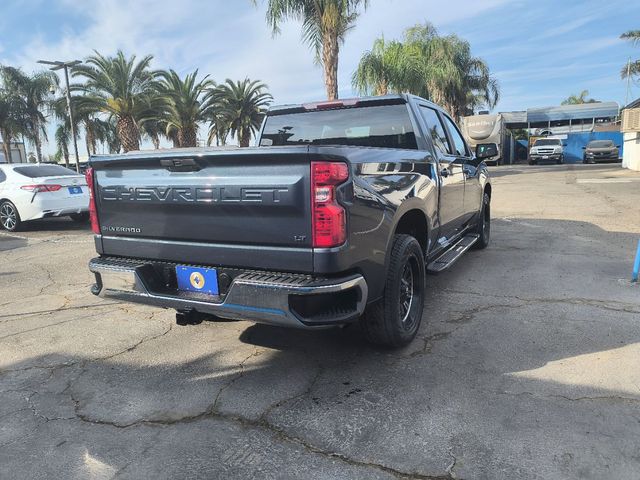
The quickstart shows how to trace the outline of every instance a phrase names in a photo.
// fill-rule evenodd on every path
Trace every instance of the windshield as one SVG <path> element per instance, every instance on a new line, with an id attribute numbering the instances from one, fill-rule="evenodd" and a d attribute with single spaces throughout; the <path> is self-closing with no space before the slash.
<path id="1" fill-rule="evenodd" d="M 535 142 L 534 146 L 557 146 L 561 145 L 561 141 L 558 139 L 540 139 Z"/>
<path id="2" fill-rule="evenodd" d="M 411 149 L 417 149 L 415 136 L 406 105 L 387 105 L 331 110 L 320 110 L 308 112 L 268 116 L 261 138 L 261 146 L 279 146 L 304 144 L 325 145 L 340 145 Z"/>
<path id="3" fill-rule="evenodd" d="M 72 176 L 79 175 L 75 172 L 59 165 L 31 165 L 30 166 L 18 167 L 14 168 L 15 172 L 26 177 L 33 178 L 55 176 Z"/>
<path id="4" fill-rule="evenodd" d="M 614 146 L 613 141 L 609 140 L 602 140 L 600 141 L 592 141 L 588 143 L 587 147 L 590 148 L 609 148 Z"/>

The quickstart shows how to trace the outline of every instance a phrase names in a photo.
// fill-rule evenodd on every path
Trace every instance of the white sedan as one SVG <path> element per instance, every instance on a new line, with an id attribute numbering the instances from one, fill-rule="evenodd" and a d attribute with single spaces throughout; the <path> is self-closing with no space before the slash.
<path id="1" fill-rule="evenodd" d="M 74 171 L 58 165 L 42 164 L 0 164 L 0 225 L 8 231 L 17 231 L 27 221 L 50 217 L 68 216 L 78 222 L 86 222 L 89 218 L 89 193 L 85 178 Z"/>

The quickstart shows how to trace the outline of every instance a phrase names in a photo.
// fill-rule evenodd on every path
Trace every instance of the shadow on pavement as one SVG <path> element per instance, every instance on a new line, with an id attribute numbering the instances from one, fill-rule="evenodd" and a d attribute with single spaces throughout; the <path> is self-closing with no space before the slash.
<path id="1" fill-rule="evenodd" d="M 363 341 L 357 327 L 312 332 L 257 325 L 209 323 L 172 330 L 103 359 L 61 354 L 28 357 L 0 371 L 0 390 L 24 389 L 50 398 L 48 407 L 34 407 L 31 399 L 20 423 L 5 423 L 1 435 L 0 464 L 10 471 L 21 467 L 25 477 L 44 472 L 50 477 L 87 470 L 87 455 L 117 472 L 144 472 L 164 479 L 200 471 L 223 479 L 235 476 L 300 477 L 294 467 L 310 458 L 330 458 L 334 468 L 373 468 L 366 477 L 390 471 L 400 475 L 437 475 L 444 478 L 477 478 L 631 478 L 640 467 L 634 443 L 640 426 L 637 362 L 640 340 L 640 301 L 616 282 L 626 266 L 626 244 L 635 244 L 638 234 L 606 231 L 585 222 L 517 218 L 495 223 L 493 243 L 488 250 L 469 253 L 449 272 L 429 279 L 424 321 L 418 340 L 403 350 L 373 348 Z M 59 382 L 57 393 L 49 393 L 41 386 Z M 235 460 L 230 450 L 254 453 Z M 303 444 L 304 456 L 290 456 Z"/>

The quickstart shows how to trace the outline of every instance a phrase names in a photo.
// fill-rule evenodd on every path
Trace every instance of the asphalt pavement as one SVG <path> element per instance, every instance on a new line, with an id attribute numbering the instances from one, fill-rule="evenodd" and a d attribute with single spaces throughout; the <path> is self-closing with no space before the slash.
<path id="1" fill-rule="evenodd" d="M 86 266 L 95 249 L 89 228 L 64 219 L 38 222 L 19 234 L 0 233 L 0 478 L 127 478 L 510 479 L 636 479 L 640 477 L 640 288 L 629 280 L 640 233 L 640 174 L 622 170 L 618 165 L 494 167 L 492 243 L 487 250 L 467 253 L 450 271 L 428 278 L 423 325 L 414 344 L 398 351 L 367 346 L 356 327 L 320 332 L 289 330 L 242 322 L 208 322 L 179 328 L 171 311 L 104 301 L 89 294 L 92 277 Z"/>

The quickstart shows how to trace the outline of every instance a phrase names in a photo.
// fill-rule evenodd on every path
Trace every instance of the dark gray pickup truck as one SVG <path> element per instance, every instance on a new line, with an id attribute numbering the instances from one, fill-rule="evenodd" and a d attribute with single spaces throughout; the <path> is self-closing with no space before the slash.
<path id="1" fill-rule="evenodd" d="M 177 309 L 178 324 L 194 323 L 204 315 L 304 328 L 323 328 L 359 321 L 369 341 L 390 346 L 404 346 L 414 338 L 420 325 L 425 295 L 425 272 L 445 270 L 470 247 L 483 248 L 489 243 L 491 186 L 483 159 L 495 155 L 496 144 L 479 145 L 474 156 L 453 121 L 439 106 L 417 97 L 402 94 L 331 102 L 273 107 L 267 114 L 256 148 L 217 148 L 161 150 L 92 157 L 86 176 L 92 191 L 90 209 L 98 256 L 89 265 L 97 280 L 91 291 L 102 297 Z"/>

